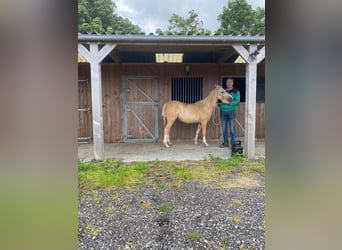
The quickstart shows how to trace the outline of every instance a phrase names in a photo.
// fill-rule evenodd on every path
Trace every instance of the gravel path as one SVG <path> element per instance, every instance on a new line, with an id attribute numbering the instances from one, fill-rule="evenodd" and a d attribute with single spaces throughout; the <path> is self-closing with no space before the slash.
<path id="1" fill-rule="evenodd" d="M 193 182 L 184 184 L 180 187 L 161 187 L 157 188 L 145 187 L 133 189 L 113 189 L 81 190 L 79 196 L 79 249 L 241 249 L 265 249 L 264 236 L 264 206 L 265 198 L 263 185 L 241 188 L 219 188 L 209 184 L 205 185 Z"/>

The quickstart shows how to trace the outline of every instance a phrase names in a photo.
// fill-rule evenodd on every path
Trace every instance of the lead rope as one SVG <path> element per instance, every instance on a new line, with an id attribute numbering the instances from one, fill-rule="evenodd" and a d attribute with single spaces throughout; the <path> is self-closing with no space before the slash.
<path id="1" fill-rule="evenodd" d="M 220 109 L 217 107 L 216 106 L 212 114 L 212 118 L 211 116 L 212 121 L 215 126 L 219 126 L 220 124 L 219 116 L 217 115 L 217 111 Z"/>

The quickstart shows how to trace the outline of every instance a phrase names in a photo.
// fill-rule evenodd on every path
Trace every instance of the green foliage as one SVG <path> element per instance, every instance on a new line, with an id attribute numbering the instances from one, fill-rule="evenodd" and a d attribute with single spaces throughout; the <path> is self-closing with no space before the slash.
<path id="1" fill-rule="evenodd" d="M 169 20 L 169 25 L 167 29 L 168 30 L 163 31 L 159 28 L 156 29 L 156 34 L 161 35 L 192 35 L 196 34 L 203 35 L 210 35 L 211 31 L 203 28 L 203 21 L 198 20 L 198 15 L 194 10 L 190 10 L 188 13 L 188 18 L 185 18 L 173 13 Z"/>
<path id="2" fill-rule="evenodd" d="M 140 27 L 132 24 L 129 20 L 118 15 L 114 13 L 116 7 L 115 3 L 110 0 L 78 0 L 78 31 L 81 33 L 91 32 L 102 33 L 109 33 L 126 34 L 130 33 L 133 34 L 137 34 L 141 33 Z"/>
<path id="3" fill-rule="evenodd" d="M 177 206 L 173 203 L 171 203 L 166 201 L 162 203 L 158 208 L 158 212 L 169 212 Z"/>
<path id="4" fill-rule="evenodd" d="M 202 239 L 203 237 L 203 236 L 200 232 L 194 231 L 190 231 L 188 234 L 188 239 L 191 241 L 198 241 Z"/>
<path id="5" fill-rule="evenodd" d="M 246 0 L 228 0 L 228 7 L 224 6 L 223 10 L 221 14 L 219 14 L 218 19 L 221 23 L 220 28 L 214 33 L 219 34 L 232 35 L 237 34 L 241 35 L 260 34 L 265 34 L 265 12 L 264 8 L 257 7 L 255 11 L 250 4 L 248 4 Z"/>

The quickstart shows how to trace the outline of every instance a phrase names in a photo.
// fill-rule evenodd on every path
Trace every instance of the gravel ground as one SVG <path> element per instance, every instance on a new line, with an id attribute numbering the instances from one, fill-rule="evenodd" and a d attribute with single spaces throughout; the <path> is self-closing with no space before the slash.
<path id="1" fill-rule="evenodd" d="M 263 185 L 241 188 L 217 188 L 217 186 L 208 184 L 205 185 L 193 182 L 184 184 L 180 187 L 161 187 L 157 188 L 143 187 L 133 189 L 121 188 L 112 189 L 80 190 L 79 199 L 79 235 L 78 249 L 240 249 L 265 249 L 264 234 L 264 206 L 265 198 Z"/>

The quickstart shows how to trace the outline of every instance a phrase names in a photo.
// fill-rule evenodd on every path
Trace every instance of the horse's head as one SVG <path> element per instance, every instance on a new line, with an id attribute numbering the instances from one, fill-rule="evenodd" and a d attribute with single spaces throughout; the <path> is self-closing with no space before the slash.
<path id="1" fill-rule="evenodd" d="M 228 101 L 229 102 L 233 99 L 232 97 L 225 89 L 218 85 L 216 85 L 217 95 L 217 99 L 221 100 L 224 99 Z"/>

